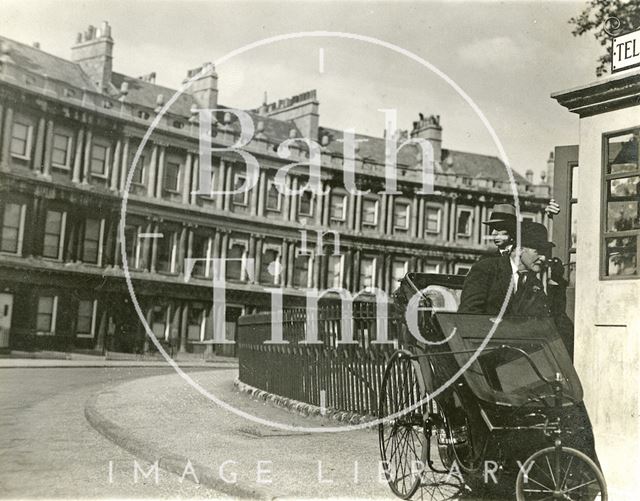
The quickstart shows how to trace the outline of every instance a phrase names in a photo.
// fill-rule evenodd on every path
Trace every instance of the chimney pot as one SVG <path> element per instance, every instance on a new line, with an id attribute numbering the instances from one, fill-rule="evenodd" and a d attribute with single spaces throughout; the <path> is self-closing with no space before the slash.
<path id="1" fill-rule="evenodd" d="M 534 179 L 534 172 L 530 169 L 526 171 L 525 176 L 528 183 L 533 183 Z"/>
<path id="2" fill-rule="evenodd" d="M 40 49 L 40 43 L 36 41 L 37 42 L 33 42 L 33 47 L 37 49 Z"/>

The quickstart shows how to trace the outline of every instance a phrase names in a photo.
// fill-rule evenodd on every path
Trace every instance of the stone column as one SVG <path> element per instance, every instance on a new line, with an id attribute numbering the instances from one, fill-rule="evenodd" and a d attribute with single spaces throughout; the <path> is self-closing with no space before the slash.
<path id="1" fill-rule="evenodd" d="M 457 236 L 456 220 L 457 218 L 457 203 L 454 197 L 451 202 L 450 213 L 449 227 L 450 231 L 450 241 L 455 241 Z"/>
<path id="2" fill-rule="evenodd" d="M 225 230 L 222 235 L 220 249 L 220 259 L 226 259 L 229 242 L 229 233 Z"/>
<path id="3" fill-rule="evenodd" d="M 286 286 L 287 282 L 287 276 L 289 272 L 290 268 L 289 263 L 289 243 L 287 239 L 284 239 L 281 244 L 280 261 L 281 266 L 280 269 L 280 274 L 277 278 L 277 284 L 282 287 Z"/>
<path id="4" fill-rule="evenodd" d="M 261 185 L 262 173 L 259 174 L 257 185 L 250 189 L 248 193 L 249 201 L 249 213 L 252 215 L 258 215 L 258 203 L 260 196 Z"/>
<path id="5" fill-rule="evenodd" d="M 254 267 L 255 265 L 256 243 L 256 239 L 255 235 L 250 235 L 249 242 L 248 253 L 248 257 L 250 258 L 254 258 Z M 252 282 L 250 279 L 250 283 L 254 283 L 257 281 L 256 278 L 256 270 L 254 268 L 254 279 Z"/>
<path id="6" fill-rule="evenodd" d="M 186 205 L 190 203 L 191 181 L 191 172 L 193 165 L 193 155 L 191 152 L 187 152 L 185 163 L 183 176 L 182 191 L 182 203 Z"/>
<path id="7" fill-rule="evenodd" d="M 410 228 L 410 235 L 417 239 L 418 235 L 418 202 L 417 195 L 414 194 L 414 197 L 411 202 L 411 218 L 409 226 Z"/>
<path id="8" fill-rule="evenodd" d="M 46 179 L 51 177 L 51 157 L 53 146 L 53 131 L 54 125 L 53 120 L 49 119 L 47 122 L 47 125 L 45 137 L 45 143 L 43 165 L 43 175 Z"/>
<path id="9" fill-rule="evenodd" d="M 442 236 L 445 241 L 449 241 L 449 234 L 450 230 L 449 228 L 449 224 L 451 205 L 451 200 L 445 200 L 443 214 L 441 221 L 441 232 Z"/>
<path id="10" fill-rule="evenodd" d="M 388 235 L 393 234 L 394 204 L 395 195 L 387 195 L 387 214 L 386 218 L 387 222 L 387 227 L 385 231 Z"/>
<path id="11" fill-rule="evenodd" d="M 74 163 L 73 167 L 72 180 L 75 184 L 80 182 L 80 174 L 82 169 L 83 153 L 84 128 L 80 128 L 77 132 L 76 139 Z"/>
<path id="12" fill-rule="evenodd" d="M 317 194 L 316 200 L 316 204 L 315 221 L 317 225 L 322 225 L 323 209 L 324 201 L 326 197 L 325 191 L 328 184 L 321 182 L 321 193 Z"/>
<path id="13" fill-rule="evenodd" d="M 151 261 L 149 269 L 151 273 L 155 273 L 157 265 L 157 250 L 158 238 L 152 238 L 151 257 Z M 153 233 L 159 233 L 159 225 L 156 223 L 153 227 Z"/>
<path id="14" fill-rule="evenodd" d="M 260 279 L 262 263 L 263 240 L 260 236 L 256 240 L 255 268 L 255 277 L 256 283 L 260 283 Z"/>
<path id="15" fill-rule="evenodd" d="M 215 258 L 219 258 L 220 256 L 221 234 L 219 230 L 216 230 L 216 231 L 213 238 L 213 250 L 212 257 Z"/>
<path id="16" fill-rule="evenodd" d="M 10 148 L 11 138 L 13 119 L 13 108 L 9 106 L 4 110 L 4 120 L 2 140 L 2 155 L 0 161 L 0 166 L 3 170 L 7 171 L 9 170 L 10 156 Z"/>
<path id="17" fill-rule="evenodd" d="M 148 172 L 147 197 L 153 197 L 155 193 L 156 175 L 156 170 L 158 150 L 158 145 L 154 144 L 152 148 L 151 160 L 148 165 Z"/>
<path id="18" fill-rule="evenodd" d="M 291 202 L 291 195 L 283 193 L 282 195 L 283 199 L 282 208 L 282 216 L 284 220 L 289 220 L 289 214 Z M 291 189 L 291 179 L 289 175 L 285 179 L 285 184 L 286 188 Z"/>
<path id="19" fill-rule="evenodd" d="M 187 242 L 187 228 L 183 224 L 180 234 L 179 238 L 177 258 L 178 262 L 177 263 L 176 270 L 179 274 L 183 274 L 184 270 L 185 253 L 185 249 Z"/>
<path id="20" fill-rule="evenodd" d="M 425 212 L 425 201 L 424 197 L 420 197 L 418 207 L 418 232 L 417 237 L 421 239 L 425 238 L 425 230 L 424 226 Z"/>
<path id="21" fill-rule="evenodd" d="M 355 230 L 359 232 L 361 229 L 362 206 L 362 195 L 357 195 L 356 198 L 355 219 Z"/>
<path id="22" fill-rule="evenodd" d="M 113 156 L 113 165 L 111 170 L 110 187 L 111 191 L 117 191 L 119 184 L 120 168 L 121 154 L 122 142 L 120 138 L 117 138 L 116 144 Z"/>
<path id="23" fill-rule="evenodd" d="M 92 148 L 92 131 L 88 128 L 86 131 L 86 137 L 84 149 L 84 154 L 83 158 L 84 162 L 83 167 L 83 175 L 82 184 L 89 184 L 90 174 L 91 152 Z"/>
<path id="24" fill-rule="evenodd" d="M 226 163 L 224 164 L 225 176 L 225 187 L 224 189 L 225 193 L 223 197 L 224 203 L 224 211 L 230 211 L 231 202 L 233 195 L 229 194 L 232 190 L 233 176 L 233 164 L 226 165 Z"/>
<path id="25" fill-rule="evenodd" d="M 216 191 L 221 192 L 225 190 L 225 186 L 226 167 L 227 167 L 225 161 L 221 158 L 219 163 L 219 167 L 217 173 L 215 181 Z M 216 208 L 221 210 L 224 209 L 225 203 L 226 195 L 218 194 L 216 197 Z"/>
<path id="26" fill-rule="evenodd" d="M 129 155 L 130 141 L 129 137 L 125 137 L 122 151 L 121 162 L 121 173 L 119 186 L 121 193 L 125 191 L 126 182 L 128 177 L 131 166 L 129 163 Z"/>
<path id="27" fill-rule="evenodd" d="M 189 201 L 192 205 L 196 204 L 196 195 L 195 193 L 198 188 L 199 168 L 199 160 L 198 156 L 194 155 L 192 157 L 192 167 L 191 172 L 192 170 L 191 183 L 191 192 L 189 196 Z M 220 200 L 220 198 L 217 199 Z"/>
<path id="28" fill-rule="evenodd" d="M 378 228 L 384 235 L 386 232 L 386 225 L 387 217 L 386 219 L 387 207 L 387 199 L 388 195 L 384 194 L 381 194 L 379 203 L 378 212 Z"/>
<path id="29" fill-rule="evenodd" d="M 257 209 L 257 214 L 260 218 L 264 215 L 265 207 L 267 185 L 266 172 L 262 171 L 260 175 L 258 186 Z"/>
<path id="30" fill-rule="evenodd" d="M 353 279 L 353 291 L 359 291 L 361 287 L 360 280 L 361 253 L 361 249 L 356 249 L 354 254 Z M 374 287 L 376 283 L 376 279 L 375 275 L 377 271 L 374 269 L 372 274 L 373 274 L 372 280 Z"/>
<path id="31" fill-rule="evenodd" d="M 288 269 L 287 274 L 286 287 L 293 287 L 293 280 L 295 269 L 295 243 L 289 241 L 289 248 L 287 268 Z M 306 287 L 306 283 L 304 286 Z"/>
<path id="32" fill-rule="evenodd" d="M 299 195 L 290 195 L 290 202 L 289 213 L 287 216 L 287 220 L 291 221 L 295 221 L 297 213 L 298 205 Z M 291 182 L 291 188 L 293 192 L 297 191 L 298 187 L 298 180 L 295 176 Z"/>
<path id="33" fill-rule="evenodd" d="M 473 232 L 472 241 L 478 243 L 481 236 L 480 206 L 475 204 L 474 211 Z"/>
<path id="34" fill-rule="evenodd" d="M 165 154 L 166 150 L 164 144 L 159 147 L 159 157 L 157 173 L 156 192 L 155 196 L 158 198 L 162 198 L 164 183 Z"/>
<path id="35" fill-rule="evenodd" d="M 347 259 L 344 263 L 344 268 L 343 285 L 347 290 L 352 291 L 353 283 L 352 277 L 353 271 L 353 267 L 354 253 L 353 249 L 349 249 L 345 257 Z"/>
<path id="36" fill-rule="evenodd" d="M 35 172 L 39 173 L 42 171 L 44 162 L 44 153 L 45 131 L 45 118 L 41 117 L 38 122 L 36 134 L 35 147 L 35 151 L 32 168 Z"/>
<path id="37" fill-rule="evenodd" d="M 331 187 L 327 182 L 326 190 L 324 195 L 323 206 L 322 225 L 325 227 L 329 227 L 330 211 Z"/>
<path id="38" fill-rule="evenodd" d="M 186 300 L 182 303 L 181 320 L 180 333 L 180 337 L 179 352 L 184 354 L 187 350 L 187 336 L 188 324 L 189 304 Z"/>

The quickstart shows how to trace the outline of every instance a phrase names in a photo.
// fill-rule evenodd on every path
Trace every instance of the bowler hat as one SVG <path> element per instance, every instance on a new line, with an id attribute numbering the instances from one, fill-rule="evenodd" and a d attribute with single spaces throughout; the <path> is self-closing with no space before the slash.
<path id="1" fill-rule="evenodd" d="M 510 204 L 496 204 L 493 208 L 491 214 L 490 219 L 482 222 L 483 224 L 490 225 L 494 225 L 498 223 L 502 223 L 506 222 L 511 223 L 516 223 L 516 210 L 514 206 Z"/>
<path id="2" fill-rule="evenodd" d="M 521 247 L 525 247 L 542 250 L 547 250 L 555 246 L 552 242 L 548 241 L 548 235 L 546 227 L 542 224 L 528 221 L 521 222 Z"/>

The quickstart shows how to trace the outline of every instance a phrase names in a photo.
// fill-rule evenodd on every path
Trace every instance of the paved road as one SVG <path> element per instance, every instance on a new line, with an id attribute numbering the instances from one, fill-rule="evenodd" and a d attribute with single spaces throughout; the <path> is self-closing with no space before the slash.
<path id="1" fill-rule="evenodd" d="M 134 458 L 98 433 L 87 422 L 84 415 L 84 403 L 92 395 L 116 384 L 141 377 L 172 373 L 170 368 L 106 368 L 0 369 L 0 497 L 7 498 L 44 497 L 51 498 L 144 497 L 148 498 L 205 497 L 220 498 L 220 494 L 188 481 L 181 483 L 178 477 L 161 470 L 158 483 L 139 475 L 138 483 L 134 483 Z M 109 482 L 109 461 L 113 464 L 113 483 Z M 141 463 L 142 470 L 147 470 L 147 465 Z"/>

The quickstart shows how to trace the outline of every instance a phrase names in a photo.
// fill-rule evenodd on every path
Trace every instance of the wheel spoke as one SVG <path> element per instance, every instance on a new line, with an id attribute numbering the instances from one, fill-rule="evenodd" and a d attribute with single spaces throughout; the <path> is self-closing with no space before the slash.
<path id="1" fill-rule="evenodd" d="M 549 487 L 534 479 L 529 476 L 528 479 L 528 480 L 533 482 L 535 483 L 546 490 L 546 492 L 553 492 L 554 490 L 553 488 L 549 488 Z"/>
<path id="2" fill-rule="evenodd" d="M 569 463 L 565 472 L 565 473 L 560 489 L 564 489 L 566 484 L 571 467 L 574 457 L 572 454 L 570 457 Z"/>
<path id="3" fill-rule="evenodd" d="M 593 484 L 594 482 L 598 482 L 598 480 L 597 479 L 593 479 L 589 481 L 581 484 L 577 486 L 564 490 L 563 493 L 567 493 L 581 488 L 587 485 Z"/>
<path id="4" fill-rule="evenodd" d="M 551 478 L 553 482 L 554 486 L 556 486 L 558 485 L 553 474 L 552 468 L 550 464 L 549 457 L 545 455 L 545 459 L 549 469 L 550 475 L 551 473 Z"/>

